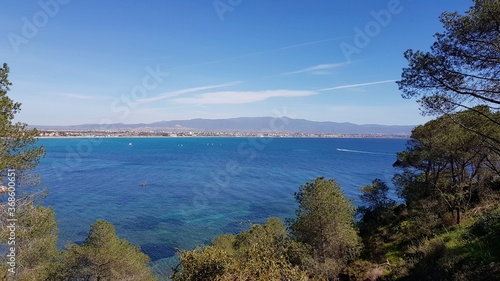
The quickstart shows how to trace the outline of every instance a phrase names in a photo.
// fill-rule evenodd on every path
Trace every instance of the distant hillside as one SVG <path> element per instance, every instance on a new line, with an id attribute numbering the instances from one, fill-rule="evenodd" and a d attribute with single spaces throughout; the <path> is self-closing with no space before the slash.
<path id="1" fill-rule="evenodd" d="M 360 125 L 346 122 L 342 123 L 336 122 L 320 122 L 301 119 L 265 117 L 239 117 L 241 118 L 219 119 L 201 119 L 181 120 L 163 121 L 151 123 L 127 124 L 120 123 L 110 124 L 104 127 L 98 124 L 88 124 L 68 126 L 34 126 L 39 129 L 46 130 L 100 130 L 104 129 L 113 130 L 122 130 L 187 131 L 215 131 L 232 132 L 236 131 L 245 132 L 269 132 L 273 131 L 288 132 L 321 133 L 369 134 L 398 134 L 409 135 L 414 126 L 408 125 L 386 125 L 368 124 Z"/>

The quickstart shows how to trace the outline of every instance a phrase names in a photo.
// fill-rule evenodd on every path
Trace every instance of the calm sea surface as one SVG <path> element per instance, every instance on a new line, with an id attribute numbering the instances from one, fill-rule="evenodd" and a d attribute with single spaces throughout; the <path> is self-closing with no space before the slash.
<path id="1" fill-rule="evenodd" d="M 191 248 L 198 244 L 206 243 L 221 233 L 234 233 L 248 228 L 249 223 L 261 223 L 271 216 L 286 218 L 293 217 L 296 206 L 293 195 L 300 185 L 319 176 L 335 179 L 340 184 L 346 195 L 358 203 L 358 188 L 370 183 L 376 177 L 389 183 L 395 171 L 392 167 L 396 153 L 405 149 L 405 139 L 322 139 L 292 138 L 115 138 L 93 139 L 78 138 L 74 139 L 42 139 L 38 142 L 46 147 L 47 155 L 40 164 L 38 170 L 42 177 L 43 185 L 49 187 L 49 193 L 43 203 L 54 208 L 59 223 L 61 247 L 68 242 L 82 242 L 88 234 L 89 227 L 96 219 L 104 219 L 114 224 L 118 235 L 141 247 L 152 258 L 152 265 L 157 273 L 165 275 L 175 263 L 175 248 Z"/>

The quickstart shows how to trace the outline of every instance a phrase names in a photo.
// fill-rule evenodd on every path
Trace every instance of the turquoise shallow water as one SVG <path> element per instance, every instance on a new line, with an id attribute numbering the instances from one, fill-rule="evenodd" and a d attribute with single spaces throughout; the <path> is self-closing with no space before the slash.
<path id="1" fill-rule="evenodd" d="M 300 185 L 318 176 L 333 178 L 339 183 L 347 196 L 353 198 L 357 204 L 358 189 L 377 177 L 389 183 L 395 171 L 392 167 L 396 152 L 404 150 L 406 139 L 326 139 L 286 138 L 105 138 L 101 139 L 42 139 L 38 142 L 46 147 L 47 155 L 40 164 L 38 170 L 42 177 L 43 185 L 49 187 L 49 194 L 44 200 L 44 204 L 54 208 L 59 222 L 61 247 L 68 242 L 82 242 L 87 235 L 89 227 L 96 219 L 105 219 L 114 224 L 118 235 L 141 247 L 152 258 L 152 265 L 158 274 L 167 275 L 170 267 L 175 264 L 175 248 L 191 248 L 198 244 L 205 243 L 215 236 L 224 233 L 234 233 L 247 228 L 250 223 L 261 223 L 271 216 L 286 218 L 293 217 L 296 206 L 293 195 Z M 148 183 L 144 188 L 140 183 Z"/>

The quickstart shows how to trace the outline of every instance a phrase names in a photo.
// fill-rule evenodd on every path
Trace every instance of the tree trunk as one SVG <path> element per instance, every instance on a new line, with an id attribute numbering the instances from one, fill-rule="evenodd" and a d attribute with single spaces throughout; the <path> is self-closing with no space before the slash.
<path id="1" fill-rule="evenodd" d="M 459 225 L 460 225 L 461 221 L 460 212 L 460 208 L 456 208 L 456 224 Z"/>

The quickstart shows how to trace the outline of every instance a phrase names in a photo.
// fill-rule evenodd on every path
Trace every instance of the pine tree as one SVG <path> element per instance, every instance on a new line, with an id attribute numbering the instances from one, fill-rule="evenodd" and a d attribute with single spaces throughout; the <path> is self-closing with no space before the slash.
<path id="1" fill-rule="evenodd" d="M 69 245 L 64 253 L 63 261 L 57 274 L 51 278 L 54 280 L 67 280 L 110 281 L 114 280 L 129 281 L 151 281 L 156 279 L 148 265 L 149 257 L 140 251 L 140 248 L 131 244 L 125 239 L 120 239 L 116 234 L 114 226 L 107 221 L 97 220 L 91 227 L 90 232 L 84 243 L 80 246 L 75 244 Z"/>
<path id="2" fill-rule="evenodd" d="M 319 275 L 329 279 L 333 275 L 337 275 L 348 262 L 356 258 L 360 249 L 360 241 L 355 224 L 354 214 L 355 210 L 353 203 L 346 198 L 339 186 L 334 180 L 327 180 L 323 177 L 319 177 L 301 186 L 299 191 L 295 195 L 296 201 L 300 204 L 296 212 L 297 218 L 291 224 L 292 233 L 297 241 L 310 246 L 311 250 L 311 259 L 302 262 L 309 267 Z"/>
<path id="3" fill-rule="evenodd" d="M 0 258 L 0 278 L 8 280 L 45 280 L 51 270 L 58 255 L 56 245 L 58 232 L 53 210 L 37 205 L 36 200 L 38 194 L 37 190 L 30 189 L 39 183 L 38 177 L 33 171 L 44 154 L 44 148 L 35 146 L 38 133 L 37 129 L 28 129 L 26 124 L 14 121 L 14 117 L 20 110 L 21 104 L 12 100 L 7 94 L 12 84 L 8 79 L 9 69 L 8 65 L 4 63 L 0 70 L 0 185 L 7 187 L 6 195 L 8 201 L 0 203 L 0 219 L 1 223 L 0 244 L 7 245 L 7 253 Z"/>

